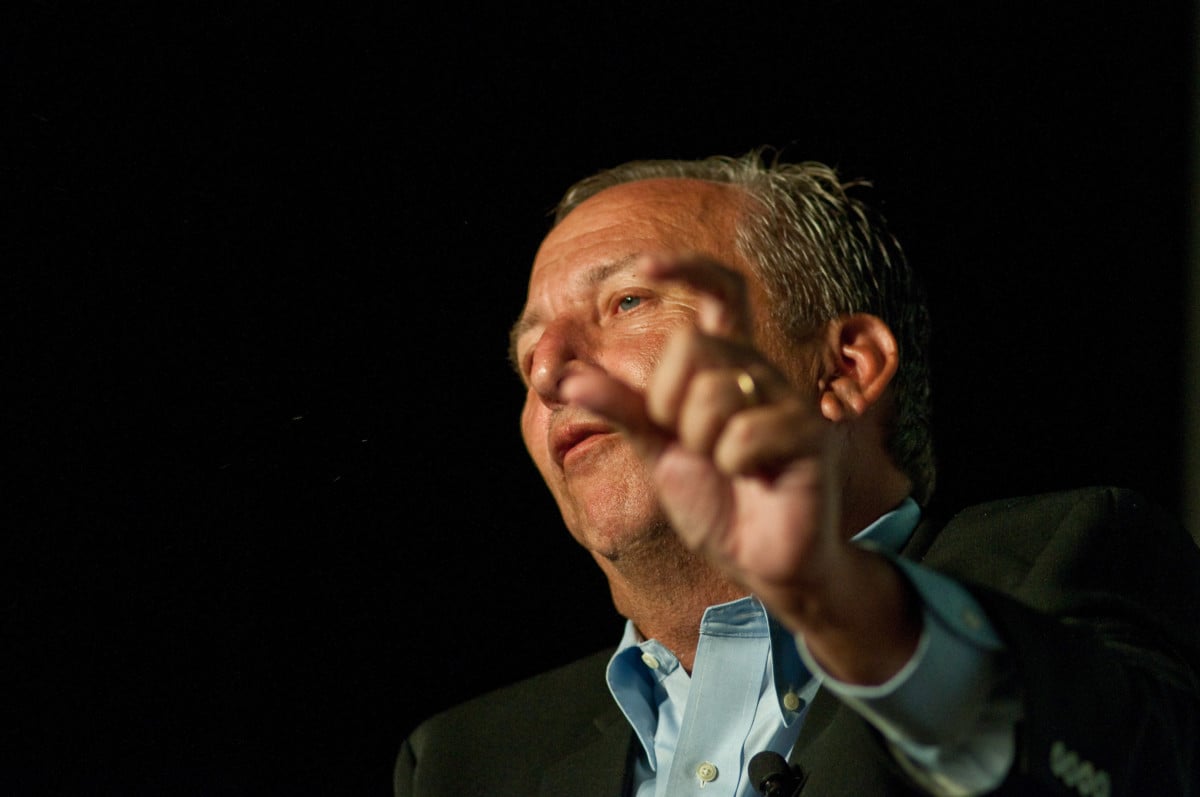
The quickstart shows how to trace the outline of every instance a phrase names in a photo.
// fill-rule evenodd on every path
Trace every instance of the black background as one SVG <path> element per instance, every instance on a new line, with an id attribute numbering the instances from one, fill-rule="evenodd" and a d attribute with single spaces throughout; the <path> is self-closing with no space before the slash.
<path id="1" fill-rule="evenodd" d="M 386 795 L 396 747 L 420 717 L 475 693 L 616 641 L 621 628 L 596 567 L 569 539 L 518 438 L 519 387 L 506 362 L 506 333 L 523 300 L 526 271 L 560 192 L 574 179 L 630 158 L 735 154 L 766 143 L 864 178 L 931 289 L 940 506 L 1095 482 L 1129 484 L 1178 511 L 1192 16 L 1188 3 L 1112 4 L 1078 13 L 1051 3 L 714 5 L 685 11 L 649 5 L 556 6 L 242 3 L 95 4 L 83 9 L 46 1 L 10 8 L 4 68 L 13 145 L 5 149 L 7 358 L 8 479 L 4 561 L 5 696 L 14 702 L 0 774 L 3 794 Z"/>

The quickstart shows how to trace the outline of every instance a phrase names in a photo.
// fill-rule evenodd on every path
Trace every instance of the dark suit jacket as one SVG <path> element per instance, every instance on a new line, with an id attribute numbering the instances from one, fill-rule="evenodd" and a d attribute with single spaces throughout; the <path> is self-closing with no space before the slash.
<path id="1" fill-rule="evenodd" d="M 1092 794 L 1174 796 L 1200 793 L 1200 550 L 1178 523 L 1134 493 L 1109 488 L 1087 489 L 995 502 L 966 509 L 944 526 L 928 519 L 919 526 L 903 554 L 964 582 L 978 599 L 1014 657 L 1026 716 L 1017 729 L 1016 762 L 998 794 Z M 626 793 L 634 736 L 606 687 L 604 673 L 610 649 L 454 707 L 422 723 L 403 744 L 395 766 L 396 797 L 448 797 L 452 795 L 588 795 L 612 797 Z M 805 797 L 919 794 L 872 727 L 825 690 L 818 691 L 790 760 L 803 772 Z"/>

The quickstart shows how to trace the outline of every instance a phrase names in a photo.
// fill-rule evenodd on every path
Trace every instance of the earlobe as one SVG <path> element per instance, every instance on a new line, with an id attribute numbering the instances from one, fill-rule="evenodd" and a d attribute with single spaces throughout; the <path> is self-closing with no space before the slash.
<path id="1" fill-rule="evenodd" d="M 821 413 L 832 422 L 856 419 L 866 413 L 883 395 L 894 376 L 899 364 L 898 345 L 890 329 L 882 319 L 869 314 L 860 313 L 840 317 L 829 324 L 826 331 L 825 374 L 819 383 Z"/>

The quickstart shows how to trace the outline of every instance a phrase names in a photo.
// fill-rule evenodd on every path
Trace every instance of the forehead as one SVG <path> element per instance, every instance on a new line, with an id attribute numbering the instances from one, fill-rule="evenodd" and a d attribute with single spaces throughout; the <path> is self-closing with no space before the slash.
<path id="1" fill-rule="evenodd" d="M 605 189 L 578 205 L 547 235 L 537 253 L 531 275 L 531 288 L 541 279 L 555 273 L 599 265 L 644 254 L 692 253 L 709 255 L 735 267 L 741 266 L 735 248 L 736 225 L 748 197 L 739 187 L 693 179 L 664 178 L 627 183 Z"/>

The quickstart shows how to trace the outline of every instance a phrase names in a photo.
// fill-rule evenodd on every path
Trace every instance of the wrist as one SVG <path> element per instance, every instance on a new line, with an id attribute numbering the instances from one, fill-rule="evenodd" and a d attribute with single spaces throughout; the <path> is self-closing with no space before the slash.
<path id="1" fill-rule="evenodd" d="M 855 545 L 845 545 L 834 567 L 823 581 L 823 589 L 808 601 L 802 614 L 796 618 L 797 632 L 803 635 L 809 652 L 827 673 L 845 683 L 860 685 L 880 685 L 895 676 L 913 656 L 920 640 L 923 624 L 920 598 L 904 576 L 884 557 Z"/>

